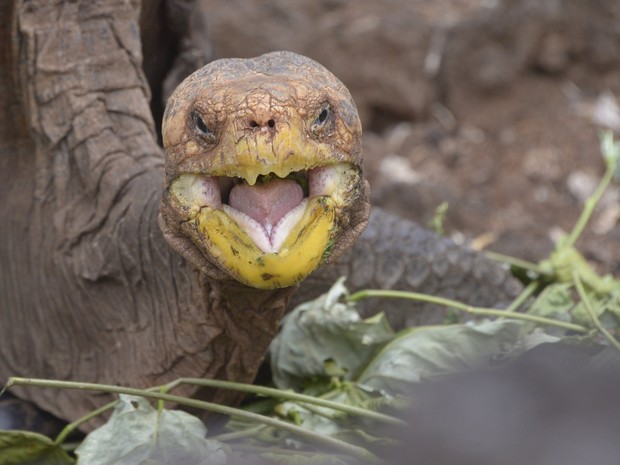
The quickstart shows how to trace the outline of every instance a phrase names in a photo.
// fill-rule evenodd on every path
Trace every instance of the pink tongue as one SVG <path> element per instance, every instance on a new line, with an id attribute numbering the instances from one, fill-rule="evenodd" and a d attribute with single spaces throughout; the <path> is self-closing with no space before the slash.
<path id="1" fill-rule="evenodd" d="M 280 179 L 276 179 L 263 184 L 257 184 L 250 186 L 244 183 L 235 186 L 231 191 L 229 197 L 229 205 L 235 209 L 241 211 L 261 224 L 267 224 L 274 225 L 287 213 L 302 202 L 303 198 L 303 192 L 301 187 L 294 181 Z"/>

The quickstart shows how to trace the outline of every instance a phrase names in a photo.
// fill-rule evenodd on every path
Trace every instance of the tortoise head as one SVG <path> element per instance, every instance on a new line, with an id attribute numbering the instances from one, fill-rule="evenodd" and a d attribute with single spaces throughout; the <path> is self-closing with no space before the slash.
<path id="1" fill-rule="evenodd" d="M 324 67 L 310 59 L 290 52 L 275 52 L 250 60 L 236 59 L 218 60 L 197 71 L 180 84 L 168 101 L 163 122 L 163 139 L 166 152 L 165 169 L 165 187 L 161 205 L 160 224 L 169 244 L 213 279 L 234 279 L 249 286 L 268 289 L 293 286 L 321 265 L 336 258 L 355 241 L 365 226 L 368 218 L 368 186 L 362 175 L 361 125 L 354 102 L 346 87 Z"/>

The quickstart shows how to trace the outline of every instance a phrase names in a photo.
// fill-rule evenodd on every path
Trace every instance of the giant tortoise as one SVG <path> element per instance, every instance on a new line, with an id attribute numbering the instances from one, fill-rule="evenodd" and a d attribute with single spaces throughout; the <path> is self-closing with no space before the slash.
<path id="1" fill-rule="evenodd" d="M 349 287 L 390 287 L 455 295 L 465 301 L 485 305 L 508 301 L 519 288 L 499 265 L 409 222 L 375 209 L 369 216 L 368 189 L 362 170 L 361 126 L 353 99 L 343 84 L 320 64 L 291 52 L 277 52 L 247 60 L 233 59 L 214 61 L 187 78 L 169 99 L 163 122 L 163 148 L 159 145 L 149 101 L 148 75 L 144 75 L 137 1 L 4 1 L 0 7 L 0 94 L 3 98 L 0 123 L 0 188 L 2 192 L 0 235 L 0 383 L 12 375 L 140 386 L 159 385 L 183 376 L 252 381 L 296 289 L 304 299 L 321 292 L 339 275 L 347 275 Z M 75 419 L 108 399 L 86 392 L 19 388 L 12 393 L 65 420 Z M 397 325 L 438 319 L 432 308 L 407 315 L 394 307 L 391 317 Z M 194 392 L 188 387 L 185 392 L 227 404 L 238 401 L 237 395 L 222 391 Z M 144 38 L 144 55 L 154 54 L 152 39 Z"/>

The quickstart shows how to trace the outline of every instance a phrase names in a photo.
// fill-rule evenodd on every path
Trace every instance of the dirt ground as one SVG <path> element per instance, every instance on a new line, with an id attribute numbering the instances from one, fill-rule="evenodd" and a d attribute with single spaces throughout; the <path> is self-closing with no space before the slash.
<path id="1" fill-rule="evenodd" d="M 585 201 L 605 169 L 599 150 L 599 134 L 602 129 L 620 130 L 620 110 L 615 99 L 620 97 L 620 3 L 615 0 L 438 0 L 274 0 L 269 2 L 240 0 L 203 0 L 216 57 L 248 57 L 282 48 L 306 54 L 327 66 L 348 85 L 358 105 L 365 129 L 366 170 L 373 189 L 373 203 L 426 225 L 433 216 L 437 206 L 445 200 L 449 204 L 445 226 L 451 237 L 531 260 L 545 258 L 560 233 L 570 231 Z M 603 271 L 620 274 L 620 190 L 617 184 L 608 191 L 579 247 Z"/>

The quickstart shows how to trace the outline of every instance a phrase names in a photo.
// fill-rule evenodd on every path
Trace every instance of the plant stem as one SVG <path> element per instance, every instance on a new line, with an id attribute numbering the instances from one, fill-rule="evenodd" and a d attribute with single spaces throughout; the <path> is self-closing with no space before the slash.
<path id="1" fill-rule="evenodd" d="M 106 411 L 114 407 L 117 403 L 117 401 L 113 401 L 103 406 L 98 408 L 79 418 L 73 422 L 65 426 L 55 439 L 54 443 L 57 445 L 61 445 L 72 432 L 76 429 L 82 424 L 100 415 Z"/>
<path id="2" fill-rule="evenodd" d="M 507 313 L 511 313 L 516 312 L 523 303 L 537 291 L 540 286 L 540 281 L 532 281 L 526 287 L 519 295 L 504 311 Z"/>
<path id="3" fill-rule="evenodd" d="M 329 413 L 322 411 L 315 406 L 311 405 L 304 405 L 303 408 L 313 414 L 334 422 L 337 422 L 338 420 L 337 416 L 333 413 Z"/>
<path id="4" fill-rule="evenodd" d="M 244 430 L 227 433 L 223 433 L 215 436 L 209 438 L 215 440 L 222 442 L 233 441 L 233 440 L 242 439 L 254 436 L 259 433 L 266 428 L 266 425 L 258 425 L 258 426 Z"/>
<path id="5" fill-rule="evenodd" d="M 580 277 L 577 271 L 573 271 L 573 277 L 578 294 L 583 302 L 587 312 L 594 325 L 609 341 L 619 352 L 620 350 L 620 343 L 616 339 L 602 324 L 594 311 L 589 297 L 586 292 Z"/>
<path id="6" fill-rule="evenodd" d="M 370 410 L 325 399 L 310 396 L 293 392 L 262 386 L 252 385 L 227 381 L 197 378 L 181 378 L 163 386 L 166 393 L 181 384 L 188 384 L 206 387 L 234 390 L 306 404 L 313 404 L 319 406 L 324 407 L 388 424 L 398 426 L 407 426 L 407 422 L 394 417 Z"/>
<path id="7" fill-rule="evenodd" d="M 66 452 L 73 452 L 81 443 L 80 441 L 76 441 L 74 442 L 63 442 L 62 444 L 58 444 L 59 447 Z"/>
<path id="8" fill-rule="evenodd" d="M 154 391 L 110 385 L 52 380 L 10 377 L 6 386 L 22 385 L 52 388 L 73 389 L 132 395 L 158 400 L 162 400 L 230 416 L 241 418 L 248 421 L 253 421 L 275 427 L 289 432 L 314 443 L 339 450 L 352 456 L 357 457 L 372 463 L 379 463 L 378 458 L 368 450 L 328 436 L 322 435 L 286 422 L 269 417 L 227 406 L 199 400 L 181 397 Z"/>
<path id="9" fill-rule="evenodd" d="M 421 301 L 451 307 L 465 312 L 474 315 L 504 318 L 508 318 L 527 321 L 543 325 L 554 326 L 569 330 L 583 333 L 587 333 L 588 329 L 580 325 L 528 314 L 516 313 L 508 313 L 504 310 L 496 309 L 473 307 L 454 300 L 419 293 L 393 290 L 362 290 L 348 296 L 347 300 L 352 302 L 369 297 L 386 297 L 407 299 Z"/>
<path id="10" fill-rule="evenodd" d="M 569 236 L 561 244 L 562 247 L 572 247 L 575 243 L 583 231 L 590 219 L 596 206 L 613 178 L 615 170 L 615 164 L 608 161 L 606 163 L 606 170 L 603 177 L 593 194 L 585 201 L 583 209 L 579 218 Z"/>
<path id="11" fill-rule="evenodd" d="M 547 275 L 540 268 L 536 263 L 531 262 L 521 259 L 496 252 L 492 251 L 483 251 L 484 255 L 485 255 L 489 258 L 514 267 L 520 268 L 531 271 L 539 275 Z"/>

